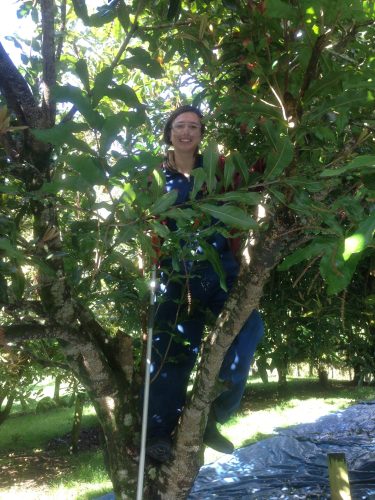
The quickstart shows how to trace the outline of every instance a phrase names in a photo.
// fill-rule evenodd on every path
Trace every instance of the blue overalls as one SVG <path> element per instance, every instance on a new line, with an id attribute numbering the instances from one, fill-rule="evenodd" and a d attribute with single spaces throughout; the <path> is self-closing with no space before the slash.
<path id="1" fill-rule="evenodd" d="M 207 309 L 211 310 L 216 317 L 220 314 L 229 294 L 221 288 L 218 276 L 208 261 L 185 262 L 186 272 L 161 272 L 159 296 L 155 316 L 151 371 L 151 380 L 149 404 L 148 433 L 149 438 L 164 436 L 170 436 L 176 426 L 185 402 L 188 383 L 201 343 Z M 228 389 L 213 402 L 212 407 L 217 421 L 224 424 L 238 408 L 246 385 L 252 359 L 257 345 L 264 333 L 264 326 L 259 312 L 254 310 L 234 340 L 224 358 L 218 378 L 227 383 Z M 239 265 L 229 247 L 227 239 L 216 233 L 209 241 L 216 249 L 220 256 L 223 267 L 226 273 L 226 283 L 229 292 L 238 274 Z M 166 170 L 166 191 L 174 189 L 178 191 L 177 205 L 188 201 L 193 184 L 193 178 L 189 179 L 180 173 Z"/>

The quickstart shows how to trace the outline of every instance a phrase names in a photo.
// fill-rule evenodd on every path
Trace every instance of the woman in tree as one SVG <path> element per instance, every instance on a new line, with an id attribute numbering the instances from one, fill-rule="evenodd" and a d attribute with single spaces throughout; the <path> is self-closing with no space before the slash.
<path id="1" fill-rule="evenodd" d="M 167 461 L 171 456 L 173 433 L 185 402 L 188 382 L 200 348 L 207 309 L 218 317 L 229 294 L 220 285 L 220 279 L 208 260 L 181 259 L 179 271 L 173 270 L 171 258 L 164 258 L 161 263 L 161 283 L 155 321 L 151 370 L 151 380 L 148 421 L 147 455 L 160 462 Z M 224 359 L 219 376 L 228 388 L 212 403 L 204 436 L 204 444 L 224 453 L 232 453 L 233 444 L 218 432 L 217 423 L 225 423 L 239 406 L 243 394 L 255 349 L 264 332 L 264 326 L 258 311 L 253 311 L 233 342 Z M 202 167 L 202 158 L 198 152 L 204 129 L 201 112 L 193 106 L 182 106 L 174 111 L 167 120 L 164 131 L 164 140 L 168 146 L 173 146 L 163 163 L 167 191 L 176 190 L 178 194 L 175 204 L 179 205 L 188 202 L 194 181 L 191 175 L 193 169 Z M 239 265 L 230 247 L 228 239 L 218 232 L 214 232 L 206 241 L 216 250 L 226 275 L 226 284 L 229 292 L 238 274 Z M 197 254 L 201 253 L 199 243 L 183 241 L 180 245 L 192 247 Z M 176 224 L 172 221 L 168 221 L 169 229 L 176 230 Z"/>

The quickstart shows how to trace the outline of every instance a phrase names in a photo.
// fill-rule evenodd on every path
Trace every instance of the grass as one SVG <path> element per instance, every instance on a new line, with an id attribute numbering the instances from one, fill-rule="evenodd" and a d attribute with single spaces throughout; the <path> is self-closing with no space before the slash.
<path id="1" fill-rule="evenodd" d="M 241 411 L 221 428 L 221 432 L 237 447 L 247 446 L 260 440 L 271 437 L 276 433 L 278 428 L 284 428 L 302 423 L 313 422 L 322 416 L 345 408 L 358 401 L 375 399 L 375 386 L 355 387 L 351 386 L 347 381 L 331 381 L 326 388 L 322 388 L 316 379 L 310 378 L 289 380 L 285 387 L 281 387 L 275 382 L 264 384 L 258 379 L 252 380 L 248 385 L 242 403 Z M 205 463 L 209 463 L 221 457 L 220 453 L 208 448 L 205 451 Z"/>
<path id="2" fill-rule="evenodd" d="M 105 468 L 101 451 L 97 448 L 71 455 L 67 445 L 48 449 L 47 445 L 52 439 L 61 437 L 71 430 L 73 414 L 73 408 L 57 408 L 41 414 L 12 415 L 0 428 L 0 472 L 2 479 L 0 489 L 0 499 L 39 500 L 58 499 L 91 500 L 112 490 Z M 331 381 L 329 387 L 321 388 L 315 379 L 290 379 L 286 387 L 280 388 L 275 381 L 265 385 L 256 379 L 249 382 L 243 401 L 241 412 L 221 428 L 222 432 L 238 447 L 244 446 L 274 435 L 278 428 L 316 420 L 321 416 L 346 407 L 357 401 L 375 399 L 375 387 L 352 387 L 345 381 Z M 88 428 L 98 424 L 92 407 L 87 405 L 84 410 L 83 427 Z M 213 450 L 205 449 L 205 463 L 212 462 L 222 455 Z"/>
<path id="3" fill-rule="evenodd" d="M 73 419 L 74 408 L 59 407 L 59 408 L 52 409 L 45 413 L 16 414 L 6 420 L 0 428 L 0 453 L 22 451 L 22 450 L 33 451 L 44 448 L 51 439 L 59 437 L 71 431 Z M 97 424 L 96 416 L 93 409 L 91 406 L 85 406 L 83 416 L 83 427 L 90 427 Z"/>

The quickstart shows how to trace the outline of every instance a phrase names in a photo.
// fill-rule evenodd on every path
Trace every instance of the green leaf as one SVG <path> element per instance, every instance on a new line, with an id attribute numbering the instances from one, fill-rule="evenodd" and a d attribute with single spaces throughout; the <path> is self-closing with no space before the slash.
<path id="1" fill-rule="evenodd" d="M 290 164 L 293 159 L 294 153 L 294 149 L 292 144 L 287 136 L 279 139 L 277 149 L 270 152 L 268 156 L 267 155 L 266 168 L 264 174 L 265 179 L 269 180 L 280 176 L 283 172 Z"/>
<path id="2" fill-rule="evenodd" d="M 51 128 L 45 129 L 32 129 L 31 132 L 38 140 L 58 146 L 68 145 L 80 151 L 93 154 L 93 152 L 88 144 L 82 140 L 73 135 L 90 129 L 87 124 L 74 122 L 70 121 L 65 123 L 58 124 Z"/>
<path id="3" fill-rule="evenodd" d="M 321 254 L 323 255 L 327 247 L 332 244 L 332 240 L 327 240 L 326 238 L 318 237 L 312 242 L 303 248 L 296 249 L 296 251 L 286 257 L 283 261 L 278 267 L 278 271 L 284 271 L 297 264 L 305 260 L 309 260 L 312 258 Z"/>
<path id="4" fill-rule="evenodd" d="M 257 229 L 257 223 L 243 210 L 235 206 L 229 205 L 218 206 L 206 203 L 204 203 L 198 206 L 203 212 L 208 214 L 212 217 L 226 224 L 230 227 L 233 227 L 245 230 L 253 229 Z"/>
<path id="5" fill-rule="evenodd" d="M 61 191 L 65 192 L 69 191 L 85 193 L 91 193 L 92 189 L 92 185 L 91 182 L 87 182 L 82 176 L 72 175 L 68 175 L 61 179 L 57 179 L 49 183 L 45 182 L 41 188 L 35 194 L 44 193 L 55 194 L 61 192 Z"/>
<path id="6" fill-rule="evenodd" d="M 335 111 L 343 114 L 348 112 L 352 108 L 357 108 L 367 104 L 367 91 L 362 91 L 350 90 L 345 92 L 341 95 L 325 101 L 318 107 L 309 112 L 304 113 L 304 120 L 308 123 L 321 119 L 323 115 L 327 114 L 329 112 Z"/>
<path id="7" fill-rule="evenodd" d="M 219 155 L 217 143 L 215 141 L 211 140 L 208 144 L 203 154 L 203 168 L 206 173 L 206 181 L 208 193 L 212 193 L 215 189 L 217 181 L 216 178 L 216 173 L 218 165 Z"/>
<path id="8" fill-rule="evenodd" d="M 338 176 L 344 173 L 351 171 L 360 171 L 364 170 L 364 173 L 370 173 L 373 169 L 375 165 L 375 155 L 362 155 L 357 157 L 347 164 L 339 168 L 331 169 L 327 169 L 323 171 L 320 175 L 322 177 L 331 177 Z"/>
<path id="9" fill-rule="evenodd" d="M 302 188 L 307 191 L 313 193 L 322 191 L 325 186 L 326 188 L 325 181 L 321 181 L 311 180 L 305 177 L 289 177 L 282 181 L 288 185 L 293 187 Z"/>
<path id="10" fill-rule="evenodd" d="M 151 213 L 156 215 L 166 211 L 168 208 L 174 204 L 176 200 L 178 195 L 178 191 L 176 190 L 172 190 L 167 193 L 166 193 L 154 203 L 151 207 Z"/>
<path id="11" fill-rule="evenodd" d="M 194 179 L 194 183 L 193 188 L 190 195 L 191 199 L 195 199 L 195 198 L 207 179 L 206 172 L 207 171 L 202 168 L 197 168 L 192 171 L 191 175 L 192 175 Z"/>
<path id="12" fill-rule="evenodd" d="M 113 74 L 113 68 L 108 67 L 96 75 L 92 93 L 92 99 L 93 107 L 95 107 L 106 93 L 109 86 L 112 80 Z"/>
<path id="13" fill-rule="evenodd" d="M 271 146 L 275 151 L 278 148 L 279 132 L 272 120 L 267 119 L 264 124 L 261 125 L 261 129 L 263 133 L 268 139 Z"/>
<path id="14" fill-rule="evenodd" d="M 150 176 L 148 176 L 148 184 L 147 189 L 150 194 L 150 197 L 155 201 L 162 196 L 165 192 L 165 178 L 163 170 L 160 168 L 155 168 Z"/>
<path id="15" fill-rule="evenodd" d="M 13 258 L 17 260 L 18 261 L 23 261 L 24 259 L 24 255 L 14 246 L 13 245 L 8 238 L 0 238 L 0 251 L 3 251 L 9 258 Z"/>
<path id="16" fill-rule="evenodd" d="M 360 224 L 357 231 L 352 235 L 345 239 L 343 257 L 344 261 L 346 261 L 350 258 L 352 254 L 361 252 L 368 246 L 373 242 L 373 238 L 375 230 L 375 210 L 363 221 Z"/>
<path id="17" fill-rule="evenodd" d="M 123 186 L 123 198 L 126 203 L 132 204 L 136 198 L 136 194 L 131 183 L 125 183 Z"/>
<path id="18" fill-rule="evenodd" d="M 263 198 L 260 194 L 254 192 L 240 191 L 231 191 L 219 196 L 215 197 L 218 201 L 229 202 L 236 202 L 248 205 L 256 205 L 260 203 Z"/>
<path id="19" fill-rule="evenodd" d="M 122 64 L 130 68 L 137 68 L 149 76 L 153 78 L 161 78 L 163 74 L 163 70 L 159 62 L 152 58 L 148 52 L 144 49 L 140 47 L 134 48 L 129 48 L 129 52 L 134 55 L 121 61 Z"/>
<path id="20" fill-rule="evenodd" d="M 0 304 L 1 306 L 9 304 L 8 292 L 8 288 L 7 281 L 1 273 L 0 274 Z"/>
<path id="21" fill-rule="evenodd" d="M 317 81 L 313 81 L 311 85 L 305 94 L 303 99 L 306 104 L 314 98 L 317 97 L 321 97 L 327 94 L 332 94 L 333 90 L 335 92 L 342 89 L 342 82 L 344 73 L 340 71 L 338 72 L 334 72 L 328 73 L 328 75 Z"/>
<path id="22" fill-rule="evenodd" d="M 122 2 L 118 2 L 120 3 L 117 6 L 117 16 L 121 24 L 121 25 L 125 32 L 128 32 L 128 29 L 130 25 L 130 18 L 129 16 L 131 7 L 124 4 L 126 3 Z"/>
<path id="23" fill-rule="evenodd" d="M 266 8 L 264 14 L 264 16 L 271 18 L 282 19 L 287 19 L 290 21 L 294 19 L 298 16 L 298 10 L 284 2 L 280 0 L 266 0 Z"/>
<path id="24" fill-rule="evenodd" d="M 56 276 L 56 271 L 41 259 L 37 257 L 33 256 L 27 260 L 31 265 L 35 266 L 45 275 L 53 277 Z"/>
<path id="25" fill-rule="evenodd" d="M 153 221 L 150 225 L 151 226 L 151 230 L 156 233 L 156 234 L 162 238 L 166 238 L 169 236 L 170 230 L 167 225 L 161 223 L 157 221 Z"/>
<path id="26" fill-rule="evenodd" d="M 255 115 L 257 119 L 261 116 L 264 117 L 272 118 L 277 119 L 281 121 L 282 120 L 283 122 L 283 119 L 281 111 L 278 107 L 263 103 L 254 103 L 251 107 L 251 113 Z"/>
<path id="27" fill-rule="evenodd" d="M 94 110 L 91 104 L 89 99 L 84 95 L 82 90 L 72 85 L 67 85 L 63 86 L 56 86 L 53 93 L 55 98 L 57 102 L 70 102 L 76 106 L 78 110 L 84 117 L 87 121 L 90 126 L 97 129 L 100 129 L 104 120 L 104 119 L 98 112 Z"/>
<path id="28" fill-rule="evenodd" d="M 101 185 L 106 184 L 106 177 L 104 171 L 100 167 L 96 161 L 91 157 L 82 155 L 78 156 L 70 155 L 67 160 L 72 168 L 82 176 L 84 180 L 92 186 L 97 185 Z"/>
<path id="29" fill-rule="evenodd" d="M 124 225 L 119 227 L 119 234 L 118 234 L 116 242 L 119 243 L 123 243 L 128 241 L 134 238 L 138 235 L 138 229 L 134 224 L 130 223 Z"/>
<path id="30" fill-rule="evenodd" d="M 174 21 L 178 19 L 181 9 L 181 0 L 169 0 L 169 4 L 167 16 L 167 20 L 170 21 Z"/>
<path id="31" fill-rule="evenodd" d="M 85 59 L 80 59 L 76 62 L 75 66 L 76 72 L 84 86 L 86 92 L 90 92 L 90 85 L 88 68 L 87 63 Z"/>
<path id="32" fill-rule="evenodd" d="M 177 220 L 191 221 L 193 219 L 197 216 L 197 212 L 195 210 L 188 208 L 176 208 L 178 207 L 169 209 L 166 215 L 170 218 Z"/>
<path id="33" fill-rule="evenodd" d="M 25 277 L 21 269 L 17 268 L 13 274 L 12 272 L 11 279 L 11 287 L 10 287 L 14 295 L 17 300 L 21 300 L 23 296 L 25 290 L 25 286 L 26 282 Z"/>
<path id="34" fill-rule="evenodd" d="M 88 12 L 85 0 L 72 0 L 73 5 L 74 9 L 76 15 L 82 19 L 85 23 L 88 20 L 89 16 L 88 17 Z"/>
<path id="35" fill-rule="evenodd" d="M 160 166 L 160 157 L 150 152 L 146 151 L 141 151 L 139 154 L 120 158 L 116 164 L 111 169 L 111 177 L 115 178 L 118 177 L 122 177 L 132 173 L 136 170 L 138 170 L 143 167 L 156 168 Z"/>
<path id="36" fill-rule="evenodd" d="M 375 171 L 374 173 L 368 174 L 363 174 L 361 177 L 363 183 L 366 188 L 370 190 L 375 190 Z M 1 187 L 0 185 L 0 189 L 1 191 Z"/>
<path id="37" fill-rule="evenodd" d="M 135 129 L 143 124 L 146 117 L 143 112 L 120 112 L 119 113 L 107 116 L 101 129 L 101 133 L 99 153 L 103 157 L 122 130 L 126 128 L 129 133 L 129 129 Z"/>
<path id="38" fill-rule="evenodd" d="M 106 90 L 105 94 L 112 99 L 122 100 L 127 106 L 134 108 L 143 108 L 143 106 L 139 100 L 134 90 L 130 86 L 123 84 L 125 85 L 120 85 L 111 87 Z"/>
<path id="39" fill-rule="evenodd" d="M 249 167 L 248 165 L 239 152 L 235 152 L 232 156 L 235 166 L 239 172 L 240 172 L 245 183 L 246 184 L 248 184 L 250 176 Z"/>
<path id="40" fill-rule="evenodd" d="M 203 249 L 204 255 L 208 261 L 209 261 L 218 277 L 219 277 L 220 285 L 223 290 L 227 291 L 226 279 L 226 275 L 220 258 L 218 253 L 213 246 L 203 241 L 199 243 L 202 249 Z"/>
<path id="41" fill-rule="evenodd" d="M 0 184 L 0 193 L 9 194 L 19 194 L 22 192 L 22 188 L 20 185 L 12 184 L 7 185 L 9 184 L 3 185 L 5 184 Z"/>
<path id="42" fill-rule="evenodd" d="M 90 16 L 86 23 L 90 26 L 98 27 L 102 26 L 107 23 L 112 22 L 116 17 L 116 11 L 114 7 L 116 6 L 117 2 L 112 2 L 107 5 L 104 5 L 96 8 L 98 12 Z"/>
<path id="43" fill-rule="evenodd" d="M 238 12 L 240 10 L 240 6 L 238 4 L 235 0 L 222 0 L 223 6 L 228 9 L 234 12 Z"/>
<path id="44" fill-rule="evenodd" d="M 360 254 L 354 255 L 346 262 L 339 256 L 342 251 L 342 244 L 340 241 L 339 245 L 332 246 L 322 258 L 319 267 L 321 275 L 327 283 L 327 295 L 335 295 L 347 287 L 350 283 L 359 261 L 361 257 Z"/>
<path id="45" fill-rule="evenodd" d="M 224 166 L 224 188 L 227 189 L 231 186 L 233 186 L 235 167 L 232 155 L 227 158 L 226 158 Z"/>

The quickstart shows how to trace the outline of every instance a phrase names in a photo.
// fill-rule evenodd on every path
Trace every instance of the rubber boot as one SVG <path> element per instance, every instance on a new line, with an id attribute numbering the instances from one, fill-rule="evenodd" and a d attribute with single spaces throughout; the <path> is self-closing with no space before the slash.
<path id="1" fill-rule="evenodd" d="M 217 424 L 213 409 L 211 409 L 209 414 L 205 431 L 203 438 L 203 441 L 205 445 L 219 452 L 229 454 L 233 453 L 234 449 L 234 445 L 226 438 L 221 434 L 217 428 Z"/>

